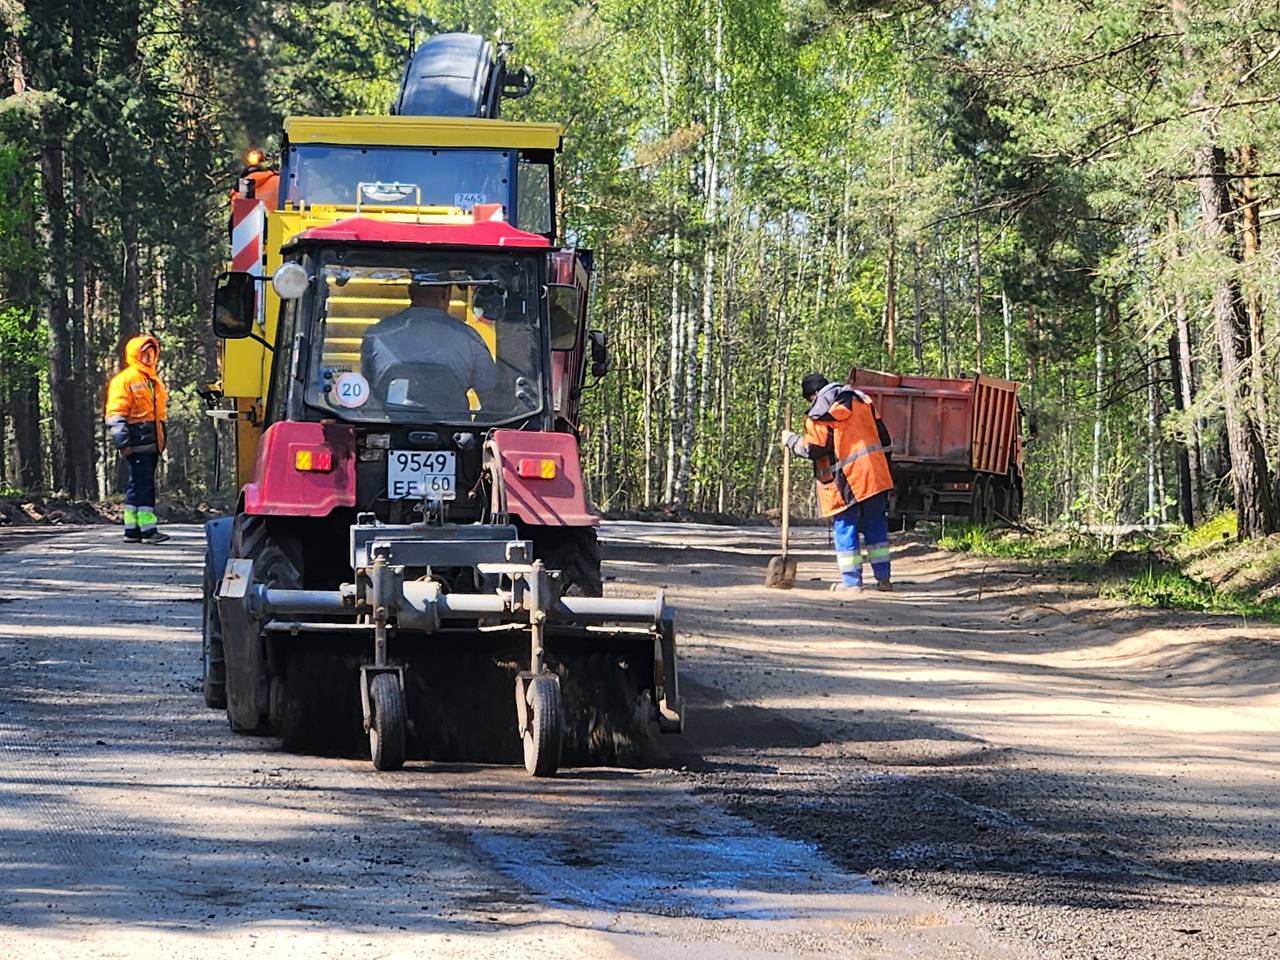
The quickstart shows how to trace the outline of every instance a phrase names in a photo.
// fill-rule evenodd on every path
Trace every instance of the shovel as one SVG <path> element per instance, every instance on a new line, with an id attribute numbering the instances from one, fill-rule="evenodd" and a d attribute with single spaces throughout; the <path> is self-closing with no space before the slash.
<path id="1" fill-rule="evenodd" d="M 797 559 L 788 555 L 790 483 L 790 469 L 791 451 L 789 447 L 784 447 L 782 465 L 781 540 L 781 554 L 770 559 L 767 569 L 765 583 L 766 587 L 781 589 L 790 589 L 794 586 L 797 570 Z M 790 404 L 786 412 L 787 428 L 790 429 Z"/>

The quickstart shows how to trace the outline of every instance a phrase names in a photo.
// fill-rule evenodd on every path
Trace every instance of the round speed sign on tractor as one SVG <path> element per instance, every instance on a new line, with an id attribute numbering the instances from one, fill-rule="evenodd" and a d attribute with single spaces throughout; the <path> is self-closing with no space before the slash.
<path id="1" fill-rule="evenodd" d="M 339 405 L 350 408 L 356 408 L 365 404 L 369 398 L 370 388 L 367 379 L 358 372 L 345 372 L 335 379 L 333 390 L 334 398 Z"/>

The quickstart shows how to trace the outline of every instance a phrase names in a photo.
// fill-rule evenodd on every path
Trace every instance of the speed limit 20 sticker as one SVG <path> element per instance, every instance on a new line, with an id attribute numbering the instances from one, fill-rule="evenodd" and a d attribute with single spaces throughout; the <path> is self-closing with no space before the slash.
<path id="1" fill-rule="evenodd" d="M 345 372 L 336 379 L 333 386 L 333 397 L 339 405 L 349 408 L 355 408 L 364 405 L 369 398 L 370 391 L 368 381 L 358 372 Z"/>

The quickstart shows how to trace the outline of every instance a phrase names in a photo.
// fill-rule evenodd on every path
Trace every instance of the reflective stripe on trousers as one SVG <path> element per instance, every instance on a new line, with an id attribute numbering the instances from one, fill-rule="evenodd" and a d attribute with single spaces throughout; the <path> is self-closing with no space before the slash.
<path id="1" fill-rule="evenodd" d="M 866 554 L 871 563 L 877 581 L 890 579 L 890 552 L 887 527 L 887 495 L 882 493 L 851 506 L 833 518 L 833 528 L 838 566 L 844 583 L 849 586 L 861 586 L 864 557 L 859 548 L 859 538 L 865 544 Z"/>

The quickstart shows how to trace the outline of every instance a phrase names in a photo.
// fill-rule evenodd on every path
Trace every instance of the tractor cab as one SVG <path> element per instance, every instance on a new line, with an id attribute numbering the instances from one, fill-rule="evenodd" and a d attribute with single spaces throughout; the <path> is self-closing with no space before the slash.
<path id="1" fill-rule="evenodd" d="M 271 286 L 281 303 L 261 424 L 268 447 L 303 424 L 327 424 L 333 454 L 320 459 L 333 471 L 353 471 L 343 506 L 392 524 L 421 520 L 424 509 L 452 522 L 475 522 L 494 509 L 506 513 L 491 484 L 494 465 L 486 460 L 486 442 L 495 430 L 572 436 L 586 345 L 591 344 L 594 372 L 602 374 L 607 363 L 602 339 L 585 330 L 583 304 L 586 272 L 574 251 L 551 250 L 546 238 L 491 219 L 449 223 L 412 223 L 355 217 L 303 231 L 285 246 Z M 251 277 L 229 275 L 223 290 L 240 285 L 243 295 L 226 294 L 216 324 L 219 335 L 230 340 L 252 337 Z M 259 455 L 248 489 L 250 497 L 310 497 L 295 484 L 268 484 Z M 569 465 L 539 462 L 537 480 L 565 482 Z M 573 513 L 585 516 L 585 501 Z"/>

